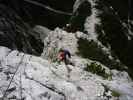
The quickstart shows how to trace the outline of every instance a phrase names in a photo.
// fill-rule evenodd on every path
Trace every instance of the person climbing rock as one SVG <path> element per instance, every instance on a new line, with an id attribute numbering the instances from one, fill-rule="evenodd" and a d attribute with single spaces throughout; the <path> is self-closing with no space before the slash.
<path id="1" fill-rule="evenodd" d="M 72 64 L 71 60 L 70 62 L 71 54 L 68 50 L 62 49 L 60 49 L 59 52 L 58 57 L 59 61 L 64 61 L 65 65 L 69 65 L 68 64 L 72 65 Z"/>
<path id="2" fill-rule="evenodd" d="M 68 73 L 67 77 L 70 78 L 70 72 L 73 70 L 67 65 L 73 65 L 73 64 L 70 59 L 71 59 L 71 54 L 68 50 L 60 49 L 59 52 L 58 57 L 59 61 L 63 61 L 65 63 Z"/>

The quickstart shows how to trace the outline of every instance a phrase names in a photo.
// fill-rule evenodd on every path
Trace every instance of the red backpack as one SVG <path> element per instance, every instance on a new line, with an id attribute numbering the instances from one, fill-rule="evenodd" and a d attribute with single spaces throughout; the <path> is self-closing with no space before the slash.
<path id="1" fill-rule="evenodd" d="M 60 52 L 58 56 L 58 57 L 60 60 L 64 60 L 65 56 L 65 53 L 64 52 Z"/>

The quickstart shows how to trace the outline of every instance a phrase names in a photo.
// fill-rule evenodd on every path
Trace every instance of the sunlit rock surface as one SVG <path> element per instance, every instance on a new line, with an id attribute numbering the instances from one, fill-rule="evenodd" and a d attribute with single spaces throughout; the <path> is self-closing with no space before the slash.
<path id="1" fill-rule="evenodd" d="M 121 3 L 122 5 L 126 4 L 124 0 L 107 0 L 109 1 L 103 0 L 66 0 L 64 1 L 60 0 L 56 1 L 48 0 L 28 0 L 20 1 L 16 0 L 12 1 L 4 0 L 0 0 L 0 44 L 0 100 L 67 100 L 132 100 L 133 96 L 133 82 L 131 78 L 128 73 L 124 70 L 118 71 L 116 67 L 113 66 L 112 62 L 109 63 L 110 66 L 105 65 L 101 60 L 91 60 L 82 56 L 78 54 L 79 50 L 78 46 L 79 46 L 78 42 L 80 38 L 85 39 L 89 41 L 96 42 L 101 49 L 108 55 L 109 61 L 114 60 L 117 62 L 121 62 L 127 65 L 126 70 L 127 68 L 131 75 L 132 71 L 132 48 L 133 50 L 132 43 L 133 36 L 132 33 L 132 20 L 127 18 L 126 12 L 127 8 L 123 8 L 117 4 Z M 71 52 L 72 56 L 70 60 L 72 63 L 72 65 L 66 65 L 62 62 L 58 63 L 57 55 L 60 48 L 67 49 Z M 85 68 L 92 63 L 95 63 L 105 69 L 105 72 L 112 76 L 109 78 L 105 78 L 93 73 L 89 70 L 85 72 Z M 66 24 L 71 26 L 70 29 L 65 28 Z M 112 56 L 112 50 L 116 57 Z M 41 57 L 33 56 L 36 55 L 40 55 L 41 53 Z M 111 65 L 113 69 L 109 69 Z M 91 51 L 87 50 L 86 53 Z M 121 67 L 120 63 L 117 64 Z M 34 55 L 28 55 L 33 53 Z M 46 27 L 40 26 L 42 25 Z"/>
<path id="2" fill-rule="evenodd" d="M 111 70 L 107 67 L 103 65 L 99 62 L 95 61 L 96 63 L 101 65 L 105 69 L 107 73 L 112 73 L 112 79 L 106 79 L 90 72 L 85 71 L 84 68 L 88 66 L 87 65 L 94 61 L 87 59 L 85 59 L 77 55 L 76 52 L 78 51 L 77 47 L 77 43 L 78 37 L 76 32 L 76 34 L 68 33 L 58 28 L 54 31 L 51 31 L 48 36 L 44 39 L 44 50 L 42 54 L 42 57 L 38 57 L 22 53 L 15 50 L 11 50 L 5 47 L 0 47 L 0 81 L 1 79 L 0 86 L 1 90 L 0 91 L 0 97 L 8 100 L 13 98 L 16 100 L 20 99 L 31 100 L 108 100 L 113 100 L 117 99 L 124 100 L 124 99 L 128 100 L 132 100 L 133 94 L 132 96 L 133 88 L 133 83 L 127 72 L 122 72 L 115 70 Z M 65 48 L 65 47 L 72 52 L 72 56 L 71 60 L 73 63 L 73 65 L 68 65 L 66 66 L 63 62 L 59 63 L 57 61 L 57 56 L 58 50 L 61 48 Z M 112 94 L 114 90 L 115 91 L 120 94 L 118 95 L 120 96 L 116 97 Z M 49 54 L 53 54 L 50 57 Z"/>

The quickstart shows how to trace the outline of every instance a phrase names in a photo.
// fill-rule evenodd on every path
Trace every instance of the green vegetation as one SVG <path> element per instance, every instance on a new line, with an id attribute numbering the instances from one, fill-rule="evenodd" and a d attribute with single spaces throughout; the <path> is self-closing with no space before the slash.
<path id="1" fill-rule="evenodd" d="M 100 60 L 102 62 L 106 60 L 108 56 L 103 52 L 100 46 L 98 46 L 98 44 L 94 41 L 93 40 L 89 41 L 86 39 L 79 38 L 78 43 L 78 50 L 79 48 L 78 54 L 79 54 L 84 57 L 87 58 L 89 58 L 93 60 Z"/>
<path id="2" fill-rule="evenodd" d="M 120 93 L 116 92 L 117 91 L 112 90 L 112 96 L 116 97 L 120 97 Z"/>
<path id="3" fill-rule="evenodd" d="M 67 28 L 68 33 L 69 32 L 84 31 L 84 25 L 86 18 L 92 14 L 91 7 L 91 3 L 87 1 L 83 1 L 85 2 L 82 2 L 81 6 L 80 4 L 79 6 L 75 12 L 74 12 L 69 21 L 70 27 Z"/>
<path id="4" fill-rule="evenodd" d="M 120 97 L 121 94 L 114 90 L 110 90 L 110 88 L 103 84 L 102 84 L 104 88 L 104 90 L 105 90 L 103 95 L 106 96 L 106 93 L 110 91 L 111 91 L 111 95 L 114 97 Z"/>
<path id="5" fill-rule="evenodd" d="M 78 43 L 78 50 L 77 54 L 81 55 L 82 57 L 87 58 L 89 59 L 98 61 L 105 65 L 111 69 L 125 70 L 124 69 L 122 66 L 123 65 L 119 63 L 114 60 L 110 59 L 109 59 L 108 55 L 109 56 L 105 51 L 103 51 L 101 46 L 100 46 L 94 41 L 93 40 L 89 41 L 86 39 L 79 38 Z"/>
<path id="6" fill-rule="evenodd" d="M 95 63 L 94 61 L 93 64 L 92 62 L 89 66 L 88 64 L 86 68 L 85 69 L 85 70 L 93 73 L 93 74 L 97 74 L 97 75 L 101 76 L 106 79 L 111 79 L 112 78 L 111 74 L 109 74 L 105 72 L 105 68 L 104 68 L 100 65 Z"/>

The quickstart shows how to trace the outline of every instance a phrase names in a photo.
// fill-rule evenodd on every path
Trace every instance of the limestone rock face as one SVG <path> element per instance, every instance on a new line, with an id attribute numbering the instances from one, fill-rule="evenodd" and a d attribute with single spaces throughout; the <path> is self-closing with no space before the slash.
<path id="1" fill-rule="evenodd" d="M 67 32 L 61 29 L 58 28 L 57 27 L 54 31 L 50 32 L 46 38 L 44 40 L 44 49 L 42 55 L 42 57 L 48 58 L 51 57 L 52 59 L 57 58 L 57 56 L 59 49 L 67 49 L 72 52 L 71 53 L 73 56 L 77 51 L 77 43 L 78 39 L 77 39 L 75 34 L 71 33 L 67 33 Z"/>
<path id="2" fill-rule="evenodd" d="M 126 72 L 121 72 L 121 76 L 118 71 L 112 71 L 113 75 L 113 80 L 109 81 L 107 80 L 103 80 L 103 78 L 93 74 L 89 72 L 84 71 L 84 67 L 85 67 L 87 63 L 92 62 L 89 60 L 74 56 L 73 58 L 75 62 L 75 66 L 70 65 L 66 66 L 66 65 L 62 63 L 60 64 L 56 62 L 52 63 L 47 60 L 43 59 L 42 58 L 24 54 L 17 51 L 12 51 L 9 49 L 4 47 L 0 47 L 0 54 L 1 52 L 0 59 L 1 62 L 0 67 L 0 81 L 1 79 L 0 86 L 1 90 L 0 91 L 0 97 L 8 100 L 12 98 L 16 100 L 20 99 L 33 100 L 74 100 L 72 99 L 79 100 L 101 100 L 109 98 L 109 100 L 115 100 L 112 98 L 117 98 L 115 97 L 114 97 L 110 94 L 108 94 L 109 91 L 114 90 L 120 93 L 120 100 L 123 100 L 123 98 L 129 98 L 125 100 L 131 100 L 132 94 L 133 90 L 132 86 L 133 84 L 130 78 Z M 105 87 L 104 88 L 105 85 L 111 89 L 107 91 Z M 119 78 L 122 77 L 124 78 Z"/>
<path id="3" fill-rule="evenodd" d="M 11 50 L 4 47 L 0 47 L 0 51 L 2 54 L 0 57 L 1 63 L 1 67 L 0 65 L 1 70 L 0 75 L 1 73 L 1 78 L 0 76 L 1 81 L 0 85 L 1 89 L 1 99 L 6 89 L 7 89 L 5 97 L 3 98 L 15 98 L 15 100 L 19 99 L 24 98 L 27 100 L 45 100 L 43 99 L 50 100 L 74 100 L 72 99 L 79 100 L 86 100 L 91 99 L 89 100 L 94 100 L 99 97 L 98 96 L 103 94 L 104 90 L 104 87 L 100 84 L 99 84 L 94 81 L 86 79 L 89 78 L 89 74 L 88 74 L 78 67 L 75 66 L 65 66 L 64 64 L 60 65 L 56 63 L 49 63 L 48 61 L 41 58 L 29 55 L 24 54 L 17 51 L 11 51 Z M 7 88 L 12 77 L 17 68 L 18 66 L 18 69 L 8 89 Z M 67 70 L 67 67 L 68 67 L 72 70 L 70 71 Z"/>
<path id="4" fill-rule="evenodd" d="M 0 91 L 0 98 L 3 99 L 7 100 L 12 99 L 19 100 L 17 99 L 34 100 L 89 100 L 107 100 L 105 99 L 111 100 L 118 99 L 122 100 L 126 98 L 126 100 L 130 100 L 133 96 L 132 94 L 133 90 L 133 83 L 131 79 L 125 71 L 110 70 L 108 67 L 103 65 L 99 62 L 88 59 L 83 58 L 77 55 L 77 42 L 82 33 L 78 32 L 74 34 L 75 33 L 68 33 L 65 31 L 61 29 L 58 28 L 53 31 L 52 31 L 45 37 L 44 42 L 44 49 L 41 57 L 37 57 L 35 56 L 22 53 L 16 50 L 11 50 L 5 47 L 0 47 L 0 81 L 1 79 L 0 86 L 1 90 Z M 90 71 L 85 71 L 85 68 L 93 62 L 94 62 L 103 67 L 104 68 L 106 73 L 111 74 L 112 74 L 112 79 L 106 79 L 101 76 L 94 74 Z M 71 61 L 73 62 L 73 65 L 66 65 L 62 62 L 58 64 L 57 57 L 58 51 L 60 48 L 64 48 L 70 50 L 72 55 Z M 113 95 L 113 90 L 114 92 L 120 95 Z"/>
<path id="5" fill-rule="evenodd" d="M 132 16 L 126 12 L 128 12 L 127 1 L 125 0 L 57 0 L 0 0 L 0 100 L 132 100 L 133 96 L 133 82 L 127 71 L 132 75 L 132 67 L 133 63 L 132 61 L 133 55 L 132 51 L 133 47 L 133 31 L 132 27 L 133 25 Z M 58 53 L 61 48 L 69 50 L 72 56 L 70 60 L 72 63 L 72 65 L 65 65 L 64 62 L 59 62 L 57 57 Z"/>

